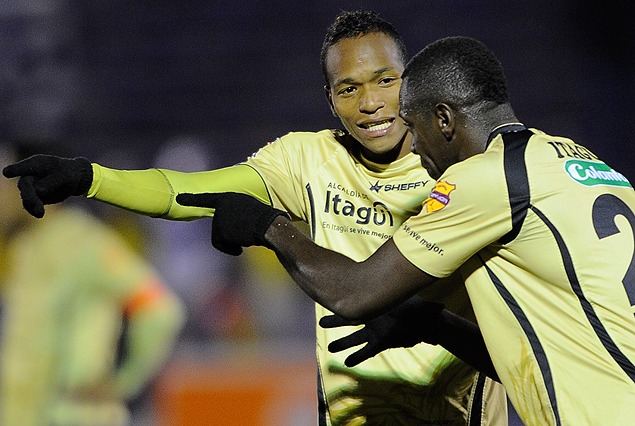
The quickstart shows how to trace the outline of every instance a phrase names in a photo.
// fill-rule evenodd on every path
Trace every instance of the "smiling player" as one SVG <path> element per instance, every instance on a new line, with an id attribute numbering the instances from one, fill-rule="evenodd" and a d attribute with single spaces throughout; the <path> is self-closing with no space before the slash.
<path id="1" fill-rule="evenodd" d="M 393 26 L 372 12 L 358 11 L 339 15 L 327 32 L 321 54 L 321 64 L 326 83 L 325 94 L 333 114 L 340 119 L 346 131 L 335 130 L 290 133 L 267 145 L 241 165 L 215 171 L 187 174 L 166 170 L 124 171 L 109 169 L 87 161 L 40 157 L 6 168 L 5 175 L 34 177 L 35 184 L 23 183 L 25 207 L 36 215 L 44 213 L 43 203 L 56 202 L 71 194 L 87 196 L 143 214 L 177 220 L 189 220 L 213 215 L 213 210 L 181 206 L 174 201 L 175 193 L 242 191 L 285 211 L 293 218 L 309 224 L 312 239 L 320 245 L 362 262 L 398 230 L 406 218 L 417 214 L 435 183 L 421 166 L 418 157 L 410 152 L 411 136 L 399 114 L 399 92 L 407 55 L 403 40 Z M 319 425 L 413 425 L 430 424 L 453 425 L 506 425 L 506 398 L 501 386 L 484 377 L 439 346 L 421 344 L 412 349 L 397 349 L 384 353 L 353 368 L 345 367 L 346 353 L 332 354 L 326 349 L 329 343 L 350 333 L 351 329 L 325 329 L 317 327 L 317 354 L 319 366 Z M 450 310 L 469 318 L 474 318 L 467 295 L 462 285 L 447 293 L 442 285 L 428 290 L 427 297 L 443 301 Z M 316 321 L 331 313 L 316 303 Z M 60 184 L 48 186 L 46 180 L 53 180 Z M 70 183 L 70 189 L 60 190 L 64 183 Z"/>

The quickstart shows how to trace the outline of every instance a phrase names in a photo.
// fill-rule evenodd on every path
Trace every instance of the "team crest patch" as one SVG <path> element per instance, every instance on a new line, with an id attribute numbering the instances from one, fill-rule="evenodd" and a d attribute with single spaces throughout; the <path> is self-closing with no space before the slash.
<path id="1" fill-rule="evenodd" d="M 450 201 L 450 194 L 457 186 L 444 181 L 442 182 L 438 182 L 424 203 L 426 206 L 428 212 L 433 212 L 438 211 L 444 208 Z"/>

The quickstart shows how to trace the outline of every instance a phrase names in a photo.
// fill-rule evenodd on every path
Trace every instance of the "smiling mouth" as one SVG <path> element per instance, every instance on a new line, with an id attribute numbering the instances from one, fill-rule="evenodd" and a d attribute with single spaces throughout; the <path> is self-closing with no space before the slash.
<path id="1" fill-rule="evenodd" d="M 363 123 L 358 126 L 369 131 L 379 131 L 384 130 L 390 127 L 391 124 L 393 123 L 394 119 L 387 119 L 385 120 L 376 122 L 368 123 Z"/>

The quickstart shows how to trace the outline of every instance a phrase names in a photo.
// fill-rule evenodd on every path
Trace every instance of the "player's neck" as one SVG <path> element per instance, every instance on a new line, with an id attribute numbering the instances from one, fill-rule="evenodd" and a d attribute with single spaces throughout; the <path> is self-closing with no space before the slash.
<path id="1" fill-rule="evenodd" d="M 411 138 L 410 132 L 406 134 L 395 147 L 388 151 L 383 153 L 376 153 L 360 145 L 361 151 L 361 155 L 366 159 L 377 164 L 388 164 L 393 162 L 402 158 L 411 152 L 410 144 Z"/>

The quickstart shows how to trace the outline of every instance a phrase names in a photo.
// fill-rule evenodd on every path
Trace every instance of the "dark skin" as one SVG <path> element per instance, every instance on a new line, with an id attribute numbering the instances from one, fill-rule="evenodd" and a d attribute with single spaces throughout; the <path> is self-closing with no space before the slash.
<path id="1" fill-rule="evenodd" d="M 278 217 L 267 230 L 265 239 L 298 285 L 313 299 L 343 318 L 360 322 L 381 315 L 437 281 L 437 277 L 431 276 L 414 265 L 399 251 L 393 240 L 389 240 L 365 261 L 356 262 L 338 253 L 321 248 L 299 232 L 286 218 Z M 400 114 L 408 126 L 412 135 L 412 150 L 421 157 L 422 163 L 432 177 L 437 178 L 451 165 L 484 151 L 491 131 L 500 125 L 518 121 L 510 105 L 481 105 L 478 111 L 455 108 L 449 103 L 438 102 L 430 114 L 414 114 L 408 103 L 407 80 L 402 84 Z"/>
<path id="2" fill-rule="evenodd" d="M 295 281 L 311 298 L 345 319 L 360 323 L 383 314 L 437 281 L 437 277 L 428 274 L 411 263 L 399 250 L 392 239 L 383 244 L 374 254 L 364 261 L 356 262 L 343 255 L 320 247 L 297 230 L 288 219 L 278 216 L 267 230 L 265 240 Z M 407 78 L 402 84 L 400 116 L 404 119 L 412 135 L 412 151 L 421 156 L 422 164 L 435 179 L 440 177 L 451 165 L 485 151 L 488 138 L 492 130 L 501 125 L 518 121 L 510 105 L 486 103 L 467 109 L 453 107 L 450 102 L 438 102 L 430 113 L 414 112 L 409 103 Z M 445 342 L 439 342 L 453 353 L 492 377 L 497 377 L 477 327 L 444 310 L 444 322 L 449 331 L 456 327 L 463 330 L 462 336 L 448 331 Z M 476 351 L 480 354 L 474 359 Z"/>
<path id="3" fill-rule="evenodd" d="M 391 239 L 382 245 L 376 252 L 363 262 L 356 262 L 340 254 L 320 247 L 294 227 L 286 217 L 278 216 L 264 235 L 270 247 L 274 250 L 282 264 L 296 282 L 310 297 L 336 314 L 355 323 L 360 323 L 378 316 L 397 306 L 421 290 L 436 282 L 439 279 L 420 270 L 404 257 Z M 477 324 L 471 322 L 444 309 L 442 316 L 439 344 L 465 362 L 495 380 L 499 381 L 498 377 Z"/>

